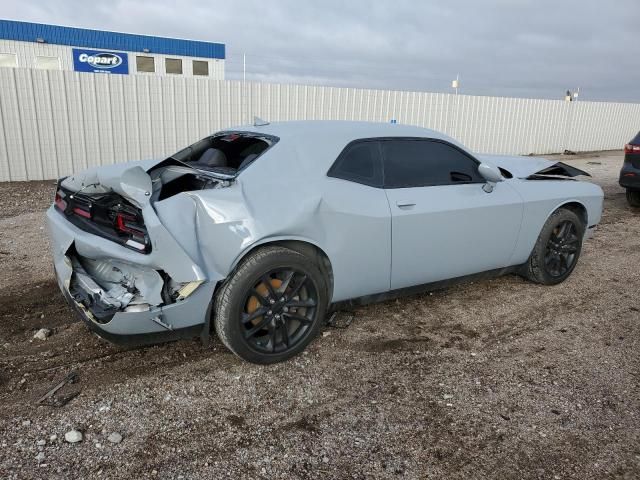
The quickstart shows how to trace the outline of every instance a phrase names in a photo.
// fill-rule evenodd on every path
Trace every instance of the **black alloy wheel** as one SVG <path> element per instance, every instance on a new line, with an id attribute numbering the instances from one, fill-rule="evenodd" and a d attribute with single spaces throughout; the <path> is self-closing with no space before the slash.
<path id="1" fill-rule="evenodd" d="M 580 241 L 578 236 L 576 227 L 572 221 L 568 220 L 564 220 L 555 227 L 552 231 L 547 244 L 545 256 L 545 267 L 548 273 L 553 277 L 561 277 L 571 270 L 576 260 Z"/>
<path id="2" fill-rule="evenodd" d="M 306 274 L 300 271 L 286 268 L 273 270 L 260 277 L 246 295 L 245 306 L 241 314 L 244 338 L 252 349 L 266 353 L 280 353 L 295 347 L 297 343 L 303 339 L 315 320 L 318 302 L 317 288 Z"/>
<path id="3" fill-rule="evenodd" d="M 294 250 L 279 246 L 267 246 L 258 249 L 244 258 L 216 293 L 213 320 L 217 334 L 226 347 L 243 359 L 254 363 L 267 364 L 284 361 L 305 349 L 321 329 L 330 297 L 325 273 L 315 260 Z"/>
<path id="4" fill-rule="evenodd" d="M 567 208 L 559 208 L 549 216 L 542 229 L 527 262 L 520 268 L 520 274 L 531 281 L 546 285 L 554 285 L 562 282 L 570 276 L 576 265 L 580 256 L 586 225 L 586 219 L 583 213 Z"/>

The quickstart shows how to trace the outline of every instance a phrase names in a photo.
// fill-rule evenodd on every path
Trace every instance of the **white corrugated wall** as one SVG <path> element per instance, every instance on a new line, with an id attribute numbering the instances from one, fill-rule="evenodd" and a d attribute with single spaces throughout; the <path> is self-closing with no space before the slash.
<path id="1" fill-rule="evenodd" d="M 413 92 L 225 81 L 197 78 L 121 75 L 100 75 L 64 71 L 0 68 L 0 181 L 53 179 L 89 166 L 109 164 L 126 160 L 163 157 L 221 128 L 248 123 L 255 115 L 270 121 L 305 119 L 333 119 L 389 122 L 392 118 L 401 123 L 423 126 L 447 133 L 477 152 L 510 154 L 553 153 L 567 149 L 576 151 L 618 149 L 640 129 L 640 104 L 506 98 Z"/>

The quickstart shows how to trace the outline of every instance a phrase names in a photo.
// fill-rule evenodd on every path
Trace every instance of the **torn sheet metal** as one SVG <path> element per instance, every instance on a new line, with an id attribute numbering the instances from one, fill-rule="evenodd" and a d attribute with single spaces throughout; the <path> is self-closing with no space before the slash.
<path id="1" fill-rule="evenodd" d="M 587 176 L 591 176 L 590 174 L 582 170 L 564 163 L 562 162 L 558 162 L 552 165 L 529 176 L 530 179 L 533 176 L 557 176 L 568 177 Z"/>
<path id="2" fill-rule="evenodd" d="M 511 173 L 516 178 L 526 179 L 533 175 L 546 175 L 572 177 L 583 175 L 590 176 L 588 173 L 576 168 L 561 162 L 556 162 L 539 157 L 519 156 L 493 155 L 482 154 L 476 156 L 479 160 L 487 162 L 504 169 Z"/>
<path id="3" fill-rule="evenodd" d="M 131 292 L 139 292 L 135 296 L 138 303 L 142 302 L 157 306 L 163 302 L 162 295 L 163 279 L 156 270 L 138 265 L 133 265 L 110 259 L 95 260 L 84 258 L 80 261 L 87 273 L 113 297 L 127 299 L 128 301 L 122 302 L 125 307 L 135 298 Z"/>

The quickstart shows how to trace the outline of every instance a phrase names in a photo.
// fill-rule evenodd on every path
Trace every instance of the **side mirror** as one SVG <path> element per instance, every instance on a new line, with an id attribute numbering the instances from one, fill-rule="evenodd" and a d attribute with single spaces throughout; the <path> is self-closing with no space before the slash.
<path id="1" fill-rule="evenodd" d="M 503 181 L 504 179 L 500 171 L 496 166 L 489 164 L 485 163 L 481 163 L 478 168 L 480 175 L 488 182 L 483 186 L 483 190 L 488 193 L 492 192 L 494 188 L 496 183 Z"/>

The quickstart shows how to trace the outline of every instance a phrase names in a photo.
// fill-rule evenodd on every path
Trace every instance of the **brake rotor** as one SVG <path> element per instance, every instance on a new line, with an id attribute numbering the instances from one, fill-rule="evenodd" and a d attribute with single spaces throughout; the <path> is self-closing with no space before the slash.
<path id="1" fill-rule="evenodd" d="M 246 312 L 250 314 L 257 310 L 261 304 L 258 298 L 254 295 L 249 298 L 246 305 Z M 268 297 L 269 290 L 267 286 L 263 281 L 257 286 L 255 288 L 256 292 L 263 297 L 266 298 Z M 272 288 L 277 291 L 281 287 L 282 283 L 281 279 L 274 278 L 269 281 Z M 262 315 L 250 321 L 253 325 L 257 325 L 262 319 Z"/>

